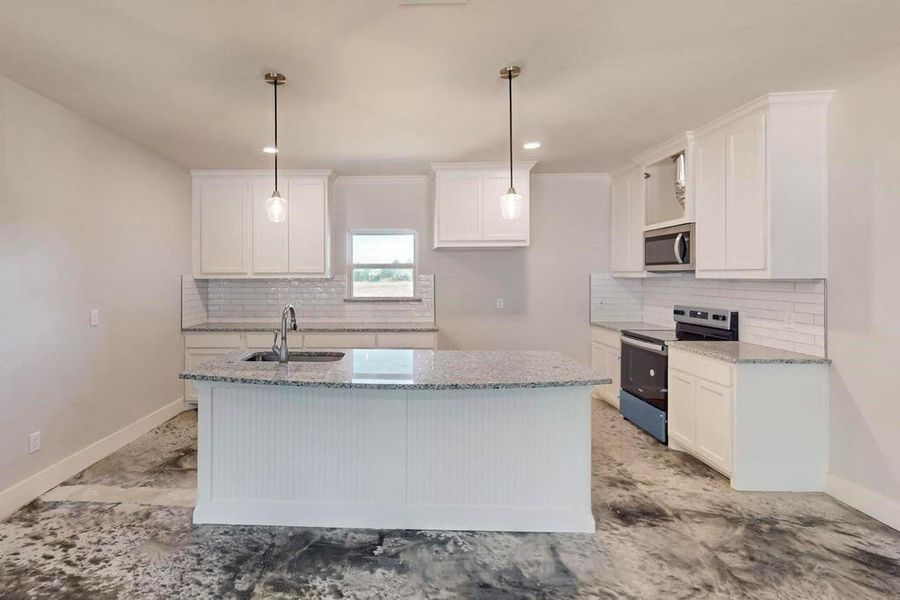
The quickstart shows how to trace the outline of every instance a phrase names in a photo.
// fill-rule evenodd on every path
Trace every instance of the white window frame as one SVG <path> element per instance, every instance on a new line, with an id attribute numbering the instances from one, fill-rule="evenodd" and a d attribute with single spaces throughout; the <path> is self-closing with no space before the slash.
<path id="1" fill-rule="evenodd" d="M 347 238 L 347 298 L 363 301 L 368 300 L 390 300 L 395 301 L 414 300 L 418 298 L 418 265 L 419 261 L 418 240 L 418 234 L 416 230 L 408 229 L 358 229 L 349 231 Z M 353 264 L 353 238 L 358 235 L 413 235 L 413 263 L 397 263 L 383 264 L 367 263 Z M 412 277 L 413 288 L 411 296 L 354 296 L 353 269 L 409 269 L 413 271 Z"/>

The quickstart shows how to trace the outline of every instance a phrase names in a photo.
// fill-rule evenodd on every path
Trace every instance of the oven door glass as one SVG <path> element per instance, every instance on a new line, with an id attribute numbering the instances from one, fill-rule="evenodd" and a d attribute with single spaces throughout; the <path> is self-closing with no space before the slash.
<path id="1" fill-rule="evenodd" d="M 623 389 L 662 410 L 667 410 L 667 355 L 628 342 L 628 338 L 622 336 L 621 351 L 621 385 Z"/>

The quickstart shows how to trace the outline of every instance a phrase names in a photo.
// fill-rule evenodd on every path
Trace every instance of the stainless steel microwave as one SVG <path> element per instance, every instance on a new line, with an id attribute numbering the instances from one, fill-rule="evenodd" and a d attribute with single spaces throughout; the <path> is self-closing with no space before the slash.
<path id="1" fill-rule="evenodd" d="M 693 223 L 689 223 L 644 232 L 644 262 L 646 271 L 695 271 L 694 235 L 695 227 Z"/>

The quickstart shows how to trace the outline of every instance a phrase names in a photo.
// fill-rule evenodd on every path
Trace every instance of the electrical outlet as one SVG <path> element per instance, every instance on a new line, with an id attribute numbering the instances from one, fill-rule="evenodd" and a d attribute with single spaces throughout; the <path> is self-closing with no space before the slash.
<path id="1" fill-rule="evenodd" d="M 41 447 L 41 431 L 33 432 L 29 437 L 29 453 L 31 454 L 35 453 L 39 451 Z"/>
<path id="2" fill-rule="evenodd" d="M 99 325 L 99 309 L 92 309 L 90 312 L 90 323 L 91 327 L 95 327 Z"/>
<path id="3" fill-rule="evenodd" d="M 504 309 L 504 298 L 501 297 L 496 299 L 496 309 Z"/>

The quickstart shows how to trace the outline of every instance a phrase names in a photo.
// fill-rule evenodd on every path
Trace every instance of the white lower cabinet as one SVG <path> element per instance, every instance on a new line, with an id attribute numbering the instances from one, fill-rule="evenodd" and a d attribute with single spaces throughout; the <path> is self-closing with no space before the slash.
<path id="1" fill-rule="evenodd" d="M 710 381 L 712 377 L 721 380 L 720 372 L 705 363 L 712 361 L 675 361 L 682 368 L 673 368 L 671 355 L 669 361 L 669 433 L 670 445 L 677 449 L 686 450 L 716 470 L 727 475 L 731 475 L 732 404 L 734 396 L 732 388 Z"/>
<path id="2" fill-rule="evenodd" d="M 227 348 L 192 348 L 186 347 L 184 351 L 184 370 L 192 369 L 203 363 L 223 356 L 240 348 L 237 347 Z M 193 381 L 186 380 L 184 383 L 184 401 L 190 403 L 197 403 L 197 392 Z"/>
<path id="3" fill-rule="evenodd" d="M 687 452 L 730 478 L 732 487 L 738 490 L 769 491 L 819 491 L 823 490 L 827 459 L 827 364 L 733 363 L 716 360 L 670 346 L 668 381 L 668 431 L 670 448 Z"/>
<path id="4" fill-rule="evenodd" d="M 619 404 L 621 346 L 618 332 L 595 326 L 592 327 L 591 354 L 592 367 L 602 374 L 607 375 L 613 379 L 612 383 L 595 386 L 594 395 L 617 408 Z"/>

